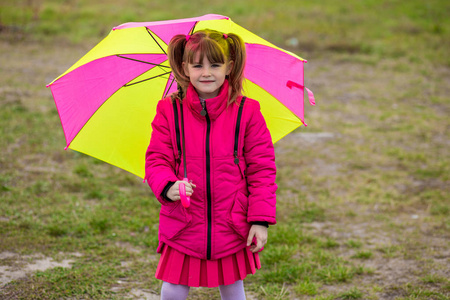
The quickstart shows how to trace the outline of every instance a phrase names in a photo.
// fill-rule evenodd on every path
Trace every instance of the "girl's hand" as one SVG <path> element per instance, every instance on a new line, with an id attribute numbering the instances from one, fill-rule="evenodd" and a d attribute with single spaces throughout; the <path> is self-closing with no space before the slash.
<path id="1" fill-rule="evenodd" d="M 167 193 L 167 197 L 173 201 L 178 201 L 180 200 L 179 187 L 180 183 L 185 183 L 186 195 L 190 197 L 193 193 L 193 189 L 197 186 L 191 182 L 181 181 L 176 181 L 168 191 Z"/>
<path id="2" fill-rule="evenodd" d="M 268 228 L 264 226 L 255 224 L 251 226 L 248 237 L 247 242 L 247 246 L 250 246 L 255 236 L 257 244 L 250 247 L 251 252 L 255 253 L 261 250 L 267 242 L 268 234 Z"/>

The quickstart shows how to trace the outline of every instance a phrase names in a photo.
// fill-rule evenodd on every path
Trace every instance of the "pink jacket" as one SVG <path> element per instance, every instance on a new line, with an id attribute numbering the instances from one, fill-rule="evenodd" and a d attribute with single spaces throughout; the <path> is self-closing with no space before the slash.
<path id="1" fill-rule="evenodd" d="M 188 89 L 186 97 L 183 101 L 183 110 L 186 145 L 187 176 L 197 186 L 191 198 L 191 206 L 185 210 L 180 201 L 167 201 L 161 195 L 168 182 L 180 180 L 184 177 L 183 163 L 179 158 L 175 130 L 174 111 L 170 97 L 158 102 L 156 115 L 152 123 L 153 130 L 150 143 L 146 155 L 146 178 L 150 187 L 161 204 L 158 253 L 164 243 L 188 255 L 204 259 L 218 259 L 232 254 L 245 247 L 251 221 L 266 221 L 270 224 L 276 224 L 276 169 L 273 144 L 258 102 L 251 99 L 246 100 L 242 114 L 239 138 L 238 165 L 234 161 L 234 149 L 235 133 L 238 105 L 227 105 L 228 82 L 226 80 L 218 96 L 206 101 L 207 116 L 201 116 L 202 105 L 192 84 Z"/>

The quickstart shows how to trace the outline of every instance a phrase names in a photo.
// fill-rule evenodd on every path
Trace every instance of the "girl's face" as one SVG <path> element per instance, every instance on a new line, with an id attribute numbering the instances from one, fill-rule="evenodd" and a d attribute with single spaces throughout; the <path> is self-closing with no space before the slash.
<path id="1" fill-rule="evenodd" d="M 225 80 L 225 76 L 230 74 L 231 69 L 233 65 L 232 61 L 224 64 L 220 63 L 211 63 L 205 54 L 201 63 L 199 60 L 199 54 L 197 54 L 195 60 L 193 60 L 197 63 L 187 63 L 183 62 L 183 68 L 186 76 L 190 77 L 190 81 L 195 88 L 200 98 L 205 99 L 213 98 L 217 96 L 221 87 Z"/>

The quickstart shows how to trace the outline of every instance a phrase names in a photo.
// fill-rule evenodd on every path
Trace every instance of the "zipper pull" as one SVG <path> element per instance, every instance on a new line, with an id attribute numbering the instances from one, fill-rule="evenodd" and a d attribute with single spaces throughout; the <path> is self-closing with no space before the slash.
<path id="1" fill-rule="evenodd" d="M 236 165 L 240 165 L 239 164 L 238 152 L 236 151 L 235 150 L 234 157 L 235 157 L 234 162 Z"/>
<path id="2" fill-rule="evenodd" d="M 202 108 L 203 108 L 200 113 L 202 116 L 206 116 L 207 115 L 206 106 L 205 100 L 200 100 L 201 102 Z"/>

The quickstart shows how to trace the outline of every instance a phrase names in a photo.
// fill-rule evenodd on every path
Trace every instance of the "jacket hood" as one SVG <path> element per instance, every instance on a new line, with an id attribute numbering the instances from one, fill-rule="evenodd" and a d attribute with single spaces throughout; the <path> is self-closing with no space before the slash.
<path id="1" fill-rule="evenodd" d="M 205 99 L 207 111 L 209 116 L 211 120 L 215 120 L 224 110 L 227 106 L 229 85 L 228 80 L 225 80 L 217 96 L 209 99 Z M 189 108 L 194 114 L 197 118 L 204 119 L 205 117 L 200 114 L 201 110 L 203 109 L 198 95 L 193 85 L 190 83 L 187 90 L 185 99 L 183 103 L 186 103 Z"/>

